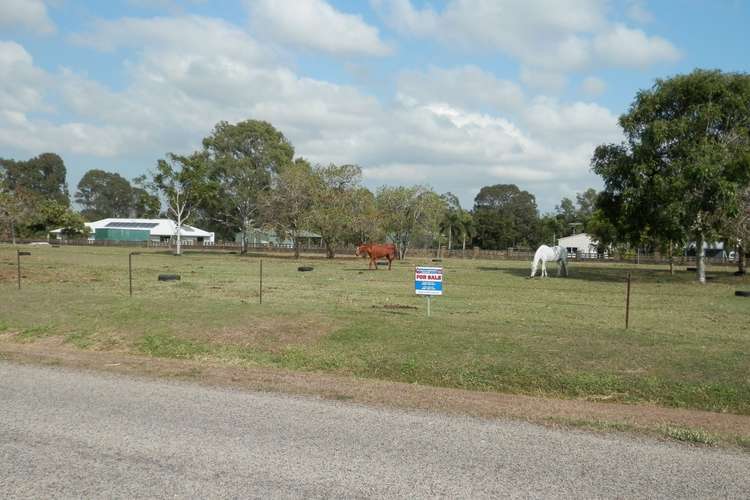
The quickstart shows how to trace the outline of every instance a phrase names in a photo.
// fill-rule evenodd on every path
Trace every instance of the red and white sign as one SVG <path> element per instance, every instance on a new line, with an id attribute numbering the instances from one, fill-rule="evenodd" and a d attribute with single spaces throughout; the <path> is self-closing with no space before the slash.
<path id="1" fill-rule="evenodd" d="M 443 267 L 416 267 L 415 272 L 415 293 L 418 295 L 443 295 L 443 290 L 442 284 L 443 282 Z"/>

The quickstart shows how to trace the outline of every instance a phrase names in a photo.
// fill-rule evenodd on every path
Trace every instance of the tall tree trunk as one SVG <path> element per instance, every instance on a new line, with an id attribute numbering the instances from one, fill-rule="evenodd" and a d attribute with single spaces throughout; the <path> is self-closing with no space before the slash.
<path id="1" fill-rule="evenodd" d="M 738 275 L 746 275 L 746 262 L 745 249 L 741 241 L 737 246 L 738 270 Z"/>
<path id="2" fill-rule="evenodd" d="M 466 240 L 466 236 L 464 233 L 463 237 L 462 246 L 462 258 L 465 258 Z"/>
<path id="3" fill-rule="evenodd" d="M 698 235 L 697 242 L 696 257 L 697 261 L 696 263 L 697 275 L 699 283 L 705 284 L 706 280 L 705 275 L 705 260 L 704 235 L 701 231 Z"/>
<path id="4" fill-rule="evenodd" d="M 294 256 L 295 260 L 299 260 L 300 252 L 301 241 L 298 237 L 294 237 Z"/>
<path id="5" fill-rule="evenodd" d="M 674 275 L 674 270 L 673 249 L 673 245 L 671 241 L 669 243 L 668 251 L 669 265 L 670 275 Z"/>
<path id="6" fill-rule="evenodd" d="M 177 225 L 177 236 L 176 251 L 176 255 L 181 255 L 181 221 L 179 221 Z"/>
<path id="7" fill-rule="evenodd" d="M 16 235 L 15 226 L 15 222 L 11 217 L 10 223 L 10 227 L 12 243 L 15 247 L 16 243 Z"/>
<path id="8" fill-rule="evenodd" d="M 325 242 L 326 252 L 326 257 L 329 259 L 333 259 L 335 256 L 335 250 L 333 246 L 327 241 Z"/>
<path id="9" fill-rule="evenodd" d="M 452 226 L 449 226 L 448 245 L 448 251 L 450 254 L 450 252 L 452 248 Z"/>

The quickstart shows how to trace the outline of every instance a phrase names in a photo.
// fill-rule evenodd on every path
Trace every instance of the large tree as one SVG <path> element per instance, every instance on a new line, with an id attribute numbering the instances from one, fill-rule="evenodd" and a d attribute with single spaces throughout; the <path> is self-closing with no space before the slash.
<path id="1" fill-rule="evenodd" d="M 211 217 L 233 231 L 241 233 L 242 252 L 246 251 L 248 231 L 260 224 L 259 216 L 263 194 L 270 190 L 273 178 L 284 168 L 293 162 L 294 150 L 290 142 L 268 122 L 253 120 L 248 120 L 234 124 L 219 122 L 211 134 L 203 140 L 204 149 L 210 161 L 211 169 L 210 177 L 216 188 L 213 196 L 204 207 Z"/>
<path id="2" fill-rule="evenodd" d="M 605 188 L 598 201 L 599 207 L 620 233 L 635 243 L 645 240 L 668 242 L 695 240 L 698 254 L 697 276 L 700 283 L 705 283 L 705 258 L 704 243 L 709 238 L 716 238 L 730 216 L 737 214 L 739 195 L 750 180 L 750 75 L 715 71 L 697 70 L 689 74 L 657 81 L 651 89 L 639 91 L 629 111 L 618 120 L 626 137 L 625 143 L 602 145 L 596 149 L 592 162 L 592 169 L 604 178 Z"/>
<path id="3" fill-rule="evenodd" d="M 345 243 L 350 243 L 359 236 L 356 226 L 358 201 L 357 197 L 361 194 L 361 168 L 355 165 L 339 165 L 331 164 L 325 167 L 319 166 L 314 169 L 314 175 L 312 202 L 309 215 L 310 227 L 322 236 L 328 258 L 333 258 L 338 246 Z"/>
<path id="4" fill-rule="evenodd" d="M 396 245 L 401 259 L 405 257 L 410 246 L 419 238 L 426 238 L 431 242 L 439 234 L 440 224 L 444 217 L 447 202 L 428 187 L 418 185 L 414 186 L 381 187 L 377 192 L 376 199 L 378 210 L 381 215 L 384 232 Z"/>
<path id="5" fill-rule="evenodd" d="M 37 198 L 22 188 L 9 189 L 4 181 L 0 178 L 0 224 L 6 228 L 12 242 L 15 246 L 19 227 L 28 222 L 33 213 Z"/>
<path id="6" fill-rule="evenodd" d="M 67 207 L 70 203 L 66 179 L 66 168 L 61 157 L 54 153 L 44 153 L 40 155 L 25 161 L 18 161 L 0 158 L 0 178 L 4 178 L 8 189 L 14 191 L 19 188 L 44 200 L 53 200 Z"/>
<path id="7" fill-rule="evenodd" d="M 261 214 L 269 226 L 273 227 L 277 235 L 282 238 L 290 237 L 294 244 L 294 251 L 295 259 L 299 259 L 301 239 L 300 234 L 311 227 L 310 214 L 313 203 L 315 181 L 312 167 L 305 159 L 297 158 L 294 163 L 283 167 L 272 183 L 272 187 L 263 197 L 261 205 Z"/>
<path id="8" fill-rule="evenodd" d="M 90 221 L 111 217 L 149 217 L 154 215 L 154 207 L 158 211 L 159 202 L 157 198 L 150 194 L 145 189 L 133 187 L 129 181 L 116 173 L 112 173 L 97 169 L 87 171 L 78 184 L 78 190 L 75 196 L 75 200 L 82 208 L 81 213 L 83 217 Z"/>
<path id="9" fill-rule="evenodd" d="M 740 194 L 740 209 L 734 216 L 728 219 L 727 228 L 727 234 L 730 240 L 735 243 L 737 256 L 738 270 L 737 275 L 746 275 L 746 260 L 748 252 L 750 252 L 750 185 Z"/>
<path id="10" fill-rule="evenodd" d="M 208 196 L 207 178 L 209 162 L 205 153 L 196 152 L 189 156 L 183 156 L 172 154 L 168 154 L 166 159 L 158 160 L 156 169 L 152 174 L 151 186 L 162 194 L 167 204 L 167 214 L 176 223 L 176 254 L 181 256 L 181 238 L 182 226 L 190 220 L 192 213 L 196 206 L 203 202 Z"/>
<path id="11" fill-rule="evenodd" d="M 498 184 L 483 187 L 475 198 L 474 213 L 478 242 L 481 247 L 487 249 L 501 249 L 518 246 L 536 245 L 538 235 L 538 214 L 535 197 L 527 191 L 523 191 L 513 184 Z"/>
<path id="12" fill-rule="evenodd" d="M 50 231 L 56 229 L 61 229 L 63 236 L 76 238 L 84 236 L 88 234 L 88 229 L 85 225 L 83 217 L 79 213 L 74 211 L 68 206 L 54 199 L 49 199 L 43 200 L 39 199 L 29 223 L 29 229 L 32 234 L 48 236 Z"/>

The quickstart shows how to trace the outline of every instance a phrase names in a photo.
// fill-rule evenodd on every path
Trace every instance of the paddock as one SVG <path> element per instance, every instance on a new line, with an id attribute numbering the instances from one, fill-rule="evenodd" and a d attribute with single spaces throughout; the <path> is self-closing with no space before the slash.
<path id="1" fill-rule="evenodd" d="M 432 301 L 432 318 L 425 318 L 425 300 L 414 295 L 414 265 L 429 264 L 428 259 L 395 260 L 391 273 L 368 271 L 366 260 L 347 258 L 334 260 L 263 258 L 263 304 L 259 304 L 259 258 L 225 253 L 190 253 L 178 258 L 160 250 L 144 249 L 133 257 L 133 298 L 128 295 L 128 249 L 112 247 L 34 247 L 23 259 L 23 289 L 16 289 L 16 248 L 0 245 L 0 353 L 4 343 L 24 342 L 62 349 L 102 350 L 241 366 L 271 366 L 468 389 L 613 401 L 638 402 L 750 414 L 750 335 L 748 328 L 750 301 L 734 295 L 734 290 L 750 288 L 750 278 L 733 276 L 731 267 L 708 267 L 714 279 L 702 287 L 694 282 L 694 274 L 680 269 L 672 277 L 665 266 L 571 263 L 569 277 L 528 280 L 529 262 L 443 258 L 445 295 Z M 628 271 L 633 277 L 629 330 L 624 329 L 625 278 Z M 180 281 L 159 282 L 158 274 L 180 274 Z M 297 272 L 300 265 L 314 266 L 314 272 Z"/>

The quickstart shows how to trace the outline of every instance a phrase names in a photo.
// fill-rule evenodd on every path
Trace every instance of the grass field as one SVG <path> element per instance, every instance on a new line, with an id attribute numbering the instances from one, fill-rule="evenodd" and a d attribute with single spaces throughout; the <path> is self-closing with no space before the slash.
<path id="1" fill-rule="evenodd" d="M 455 259 L 445 261 L 445 296 L 432 300 L 432 318 L 426 318 L 426 300 L 413 294 L 413 266 L 430 262 L 411 260 L 395 263 L 392 271 L 367 272 L 366 260 L 306 260 L 264 259 L 263 305 L 258 303 L 259 258 L 225 254 L 189 254 L 179 257 L 149 251 L 134 257 L 134 297 L 128 297 L 128 249 L 75 247 L 28 247 L 33 255 L 23 258 L 23 290 L 16 290 L 15 248 L 0 246 L 0 343 L 60 341 L 84 350 L 103 350 L 217 362 L 232 366 L 272 366 L 467 389 L 611 401 L 641 402 L 750 415 L 750 299 L 733 296 L 736 288 L 750 289 L 750 279 L 733 277 L 729 268 L 709 269 L 715 278 L 703 287 L 695 283 L 693 274 L 681 270 L 671 277 L 663 267 L 571 263 L 571 277 L 527 280 L 528 263 Z M 630 329 L 624 330 L 625 276 L 631 270 L 633 277 Z M 180 282 L 156 282 L 157 273 L 181 273 Z M 298 265 L 313 265 L 313 272 L 297 272 Z"/>

